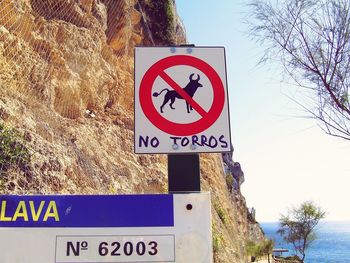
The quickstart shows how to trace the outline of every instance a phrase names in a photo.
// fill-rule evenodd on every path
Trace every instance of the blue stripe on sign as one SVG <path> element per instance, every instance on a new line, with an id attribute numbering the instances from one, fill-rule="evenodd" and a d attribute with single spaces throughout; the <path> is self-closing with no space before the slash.
<path id="1" fill-rule="evenodd" d="M 165 227 L 174 226 L 174 218 L 173 195 L 98 195 L 36 196 L 0 195 L 0 227 Z"/>

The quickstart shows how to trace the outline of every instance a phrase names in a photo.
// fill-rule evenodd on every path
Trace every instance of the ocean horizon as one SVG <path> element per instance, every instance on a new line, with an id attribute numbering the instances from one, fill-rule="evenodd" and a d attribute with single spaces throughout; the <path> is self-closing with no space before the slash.
<path id="1" fill-rule="evenodd" d="M 350 221 L 321 221 L 316 229 L 317 238 L 306 252 L 305 263 L 350 263 Z M 284 253 L 283 256 L 292 255 L 294 250 L 290 244 L 286 244 L 279 234 L 276 233 L 279 226 L 278 222 L 265 222 L 260 224 L 266 236 L 267 237 L 275 241 L 275 248 L 284 248 L 289 249 L 289 253 Z"/>

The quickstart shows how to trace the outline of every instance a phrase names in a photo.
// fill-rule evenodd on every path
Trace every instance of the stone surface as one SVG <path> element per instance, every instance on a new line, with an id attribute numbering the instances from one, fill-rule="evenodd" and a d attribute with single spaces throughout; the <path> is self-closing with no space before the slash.
<path id="1" fill-rule="evenodd" d="M 133 47 L 138 44 L 150 44 L 152 32 L 147 27 L 147 20 L 152 19 L 142 9 L 137 0 L 2 0 L 0 6 L 0 121 L 21 131 L 32 153 L 31 170 L 27 174 L 15 169 L 8 171 L 0 181 L 0 192 L 14 194 L 51 194 L 55 193 L 70 194 L 163 193 L 167 191 L 166 172 L 166 157 L 162 155 L 134 155 L 133 150 Z M 202 154 L 201 160 L 202 186 L 203 190 L 212 192 L 214 240 L 219 241 L 215 254 L 215 262 L 245 262 L 244 253 L 244 244 L 247 239 L 260 240 L 264 237 L 256 228 L 257 224 L 248 219 L 248 212 L 244 198 L 240 193 L 230 193 L 226 184 L 221 154 Z M 173 38 L 179 43 L 186 43 L 184 30 L 179 21 L 176 25 L 177 35 Z"/>

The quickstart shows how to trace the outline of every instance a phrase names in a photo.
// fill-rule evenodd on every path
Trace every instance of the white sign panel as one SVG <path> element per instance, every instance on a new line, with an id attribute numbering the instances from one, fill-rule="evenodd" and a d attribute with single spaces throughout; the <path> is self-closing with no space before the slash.
<path id="1" fill-rule="evenodd" d="M 187 153 L 210 152 L 231 152 L 228 98 L 226 75 L 225 51 L 223 47 L 136 47 L 135 52 L 135 153 Z"/>
<path id="2" fill-rule="evenodd" d="M 155 195 L 124 195 L 90 196 L 0 196 L 0 245 L 1 249 L 0 258 L 0 263 L 95 263 L 106 262 L 110 263 L 139 262 L 213 263 L 212 246 L 210 204 L 210 193 L 193 193 L 195 194 Z"/>

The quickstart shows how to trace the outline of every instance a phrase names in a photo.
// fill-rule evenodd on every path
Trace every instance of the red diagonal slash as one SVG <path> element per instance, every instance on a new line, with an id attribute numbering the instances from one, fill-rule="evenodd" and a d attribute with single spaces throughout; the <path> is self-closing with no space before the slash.
<path id="1" fill-rule="evenodd" d="M 165 71 L 161 71 L 159 74 L 160 77 L 170 86 L 184 99 L 203 117 L 208 114 L 207 113 L 207 112 L 180 87 Z"/>

